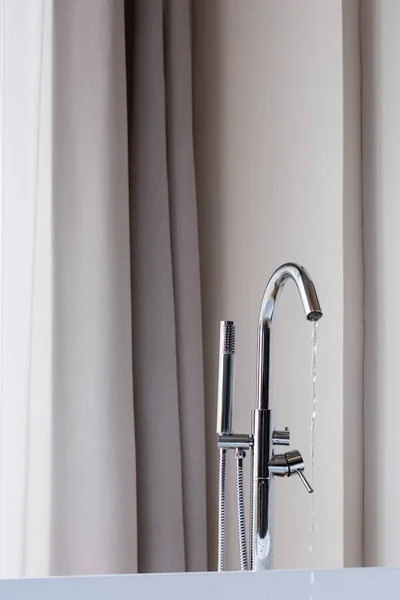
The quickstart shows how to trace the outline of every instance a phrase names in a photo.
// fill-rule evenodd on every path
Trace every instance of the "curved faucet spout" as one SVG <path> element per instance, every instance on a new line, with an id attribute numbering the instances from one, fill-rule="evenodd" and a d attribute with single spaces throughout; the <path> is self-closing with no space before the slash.
<path id="1" fill-rule="evenodd" d="M 304 267 L 293 263 L 287 263 L 278 268 L 271 277 L 266 287 L 263 297 L 259 314 L 258 337 L 257 378 L 257 409 L 269 409 L 270 399 L 271 340 L 272 326 L 275 308 L 279 295 L 287 280 L 292 279 L 297 286 L 306 316 L 309 321 L 317 321 L 323 316 L 315 288 L 310 276 Z"/>

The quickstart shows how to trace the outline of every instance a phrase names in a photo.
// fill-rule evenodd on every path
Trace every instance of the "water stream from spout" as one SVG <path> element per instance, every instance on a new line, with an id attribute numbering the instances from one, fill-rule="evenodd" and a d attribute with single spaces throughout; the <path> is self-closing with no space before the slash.
<path id="1" fill-rule="evenodd" d="M 316 381 L 317 377 L 316 368 L 317 342 L 317 330 L 318 324 L 315 320 L 312 325 L 312 332 L 311 336 L 312 346 L 311 374 L 312 386 L 311 426 L 311 484 L 315 491 L 315 448 L 316 426 Z M 315 553 L 315 532 L 316 528 L 315 507 L 315 492 L 311 494 L 310 525 L 309 530 L 310 534 L 309 547 L 309 554 L 312 555 Z"/>

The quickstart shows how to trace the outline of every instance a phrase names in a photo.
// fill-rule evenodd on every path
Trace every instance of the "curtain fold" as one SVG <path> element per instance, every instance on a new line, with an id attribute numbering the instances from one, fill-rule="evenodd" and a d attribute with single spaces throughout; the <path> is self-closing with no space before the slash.
<path id="1" fill-rule="evenodd" d="M 40 99 L 42 68 L 42 45 L 44 0 L 33 0 L 27 4 L 22 0 L 0 0 L 0 194 L 0 269 L 1 281 L 0 336 L 1 340 L 0 367 L 0 576 L 18 577 L 25 573 L 25 561 L 28 471 L 29 467 L 28 446 L 32 344 L 31 336 L 33 308 L 34 252 L 36 236 L 39 134 L 40 120 Z"/>
<path id="2" fill-rule="evenodd" d="M 0 531 L 0 575 L 5 577 L 207 570 L 204 403 L 198 235 L 192 127 L 191 18 L 189 0 L 88 0 L 79 3 L 60 0 L 33 0 L 28 7 L 20 0 L 0 0 L 1 168 L 1 264 Z"/>
<path id="3" fill-rule="evenodd" d="M 206 570 L 206 532 L 205 429 L 201 305 L 199 253 L 192 114 L 191 7 L 189 0 L 173 0 L 166 3 L 164 20 L 165 42 L 166 122 L 168 183 L 174 292 L 180 427 L 181 437 L 183 513 L 186 567 L 190 571 Z"/>
<path id="4" fill-rule="evenodd" d="M 132 377 L 129 224 L 126 95 L 123 1 L 93 0 L 72 3 L 56 0 L 54 4 L 53 31 L 53 319 L 52 463 L 51 574 L 121 573 L 136 571 L 136 495 L 134 423 Z"/>
<path id="5" fill-rule="evenodd" d="M 135 426 L 137 457 L 138 563 L 140 572 L 206 570 L 205 444 L 204 439 L 204 408 L 197 222 L 191 114 L 191 68 L 190 5 L 188 1 L 137 0 L 125 3 L 126 22 L 129 134 L 133 353 L 133 368 L 135 399 Z"/>

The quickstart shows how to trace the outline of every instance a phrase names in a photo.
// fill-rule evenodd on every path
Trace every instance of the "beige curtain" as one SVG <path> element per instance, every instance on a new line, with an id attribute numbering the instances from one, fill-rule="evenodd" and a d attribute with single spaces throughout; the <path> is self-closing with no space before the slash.
<path id="1" fill-rule="evenodd" d="M 27 373 L 27 417 L 20 432 L 27 450 L 17 455 L 25 473 L 18 498 L 7 496 L 2 515 L 11 514 L 13 503 L 20 506 L 20 536 L 11 540 L 19 561 L 0 556 L 2 576 L 79 574 L 206 570 L 206 536 L 204 410 L 198 241 L 192 133 L 190 1 L 182 0 L 92 0 L 45 0 L 46 10 L 43 45 L 42 91 L 39 134 L 39 179 L 34 251 L 28 258 L 34 266 L 32 293 L 25 305 L 31 309 L 25 329 L 28 336 L 31 360 Z M 16 457 L 2 454 L 3 463 Z M 5 400 L 12 406 L 12 394 Z"/>
<path id="2" fill-rule="evenodd" d="M 137 469 L 138 559 L 140 572 L 206 570 L 205 446 L 199 262 L 192 128 L 192 106 L 190 8 L 190 0 L 125 0 L 126 11 L 130 176 L 130 190 L 134 393 Z"/>
<path id="3" fill-rule="evenodd" d="M 129 572 L 137 569 L 134 412 L 132 383 L 128 181 L 124 29 L 124 3 L 101 0 L 78 2 L 55 0 L 53 22 L 53 332 L 52 526 L 51 572 L 55 574 Z"/>

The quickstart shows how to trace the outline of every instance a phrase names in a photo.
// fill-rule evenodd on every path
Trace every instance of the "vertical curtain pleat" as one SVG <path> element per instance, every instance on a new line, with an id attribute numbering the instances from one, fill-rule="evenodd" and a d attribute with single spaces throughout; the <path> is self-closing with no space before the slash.
<path id="1" fill-rule="evenodd" d="M 188 571 L 206 570 L 206 510 L 204 398 L 199 254 L 192 116 L 192 85 L 190 4 L 188 0 L 171 0 L 165 3 L 164 29 L 166 100 L 167 161 L 174 293 L 180 428 L 182 455 L 182 484 L 186 564 Z"/>
<path id="2" fill-rule="evenodd" d="M 205 533 L 206 529 L 205 496 L 204 410 L 197 226 L 191 117 L 190 17 L 188 2 L 163 2 L 159 0 L 139 0 L 125 3 L 126 19 L 130 176 L 133 361 L 136 443 L 137 452 L 138 562 L 140 572 L 199 570 L 206 569 Z"/>
<path id="3" fill-rule="evenodd" d="M 130 124 L 130 168 L 133 350 L 133 370 L 135 397 L 135 417 L 137 452 L 138 564 L 140 572 L 185 571 L 184 535 L 182 513 L 182 478 L 175 326 L 175 318 L 166 150 L 163 27 L 163 3 L 159 0 L 140 0 L 126 3 L 127 12 L 126 17 L 131 26 L 131 52 L 127 61 L 127 71 L 131 92 L 128 105 Z"/>
<path id="4" fill-rule="evenodd" d="M 136 513 L 135 448 L 132 380 L 129 221 L 124 25 L 124 1 L 90 0 L 83 2 L 67 2 L 56 0 L 54 6 L 53 106 L 54 110 L 53 148 L 53 346 L 52 524 L 51 573 L 56 574 L 118 573 L 136 571 Z"/>

